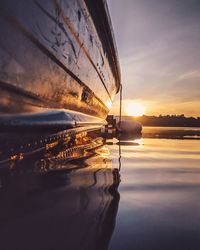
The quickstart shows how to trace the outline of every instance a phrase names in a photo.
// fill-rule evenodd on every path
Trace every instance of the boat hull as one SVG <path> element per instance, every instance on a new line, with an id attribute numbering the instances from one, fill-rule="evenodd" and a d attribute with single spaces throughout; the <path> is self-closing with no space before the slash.
<path id="1" fill-rule="evenodd" d="M 92 117 L 104 120 L 110 109 L 115 95 L 119 89 L 120 76 L 114 40 L 111 26 L 107 12 L 105 1 L 85 1 L 81 0 L 71 1 L 45 0 L 41 1 L 33 0 L 18 0 L 14 4 L 12 0 L 0 1 L 0 29 L 1 33 L 0 40 L 0 125 L 3 124 L 13 123 L 13 117 L 20 121 L 21 114 L 23 117 L 39 114 L 46 114 L 50 110 L 55 111 L 64 110 L 65 113 L 72 112 L 77 112 L 80 114 L 79 119 L 84 116 L 90 121 Z M 101 19 L 103 14 L 104 19 Z"/>

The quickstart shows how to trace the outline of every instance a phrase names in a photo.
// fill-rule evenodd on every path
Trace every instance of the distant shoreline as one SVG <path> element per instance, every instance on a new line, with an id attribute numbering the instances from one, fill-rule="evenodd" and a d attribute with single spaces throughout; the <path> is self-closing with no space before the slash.
<path id="1" fill-rule="evenodd" d="M 157 127 L 172 128 L 199 128 L 200 130 L 200 126 L 175 126 L 161 125 L 146 125 L 142 124 L 143 127 Z"/>
<path id="2" fill-rule="evenodd" d="M 142 115 L 144 116 L 136 117 L 126 116 L 122 116 L 122 119 L 129 120 L 134 120 L 140 122 L 143 126 L 156 127 L 183 127 L 200 128 L 200 117 L 194 118 L 196 117 L 186 117 L 183 115 L 171 115 L 161 116 L 163 115 L 156 116 L 152 116 Z M 118 119 L 120 117 L 118 116 L 114 116 Z"/>

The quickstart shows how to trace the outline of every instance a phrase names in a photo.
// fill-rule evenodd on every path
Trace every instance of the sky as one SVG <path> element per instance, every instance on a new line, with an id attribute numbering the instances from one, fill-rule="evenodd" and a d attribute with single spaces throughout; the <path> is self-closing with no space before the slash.
<path id="1" fill-rule="evenodd" d="M 132 101 L 145 105 L 147 115 L 185 114 L 187 116 L 200 116 L 200 0 L 107 0 L 109 8 L 117 45 L 122 77 L 124 106 L 123 111 L 125 113 L 126 104 Z M 111 113 L 118 113 L 119 97 L 117 97 Z"/>

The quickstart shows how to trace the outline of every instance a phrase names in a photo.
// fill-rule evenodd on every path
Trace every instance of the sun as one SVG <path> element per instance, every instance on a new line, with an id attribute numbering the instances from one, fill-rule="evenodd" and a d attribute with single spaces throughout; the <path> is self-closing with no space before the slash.
<path id="1" fill-rule="evenodd" d="M 140 104 L 141 103 L 130 102 L 126 104 L 125 107 L 125 111 L 127 115 L 137 117 L 141 116 L 145 114 L 145 109 L 144 105 Z"/>

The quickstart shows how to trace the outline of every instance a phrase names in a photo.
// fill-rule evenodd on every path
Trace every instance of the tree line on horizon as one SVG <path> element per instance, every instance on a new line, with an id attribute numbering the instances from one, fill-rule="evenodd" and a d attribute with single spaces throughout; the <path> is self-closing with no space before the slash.
<path id="1" fill-rule="evenodd" d="M 185 127 L 200 127 L 200 117 L 194 118 L 196 117 L 185 117 L 184 113 L 180 115 L 168 115 L 150 116 L 144 115 L 140 117 L 134 118 L 135 120 L 139 121 L 145 126 L 166 126 Z"/>
<path id="2" fill-rule="evenodd" d="M 138 117 L 127 116 L 123 116 L 123 118 L 128 119 L 132 119 L 140 122 L 145 126 L 168 126 L 177 127 L 200 127 L 200 117 L 187 117 L 183 114 L 179 115 L 167 115 L 151 116 L 145 115 Z"/>

